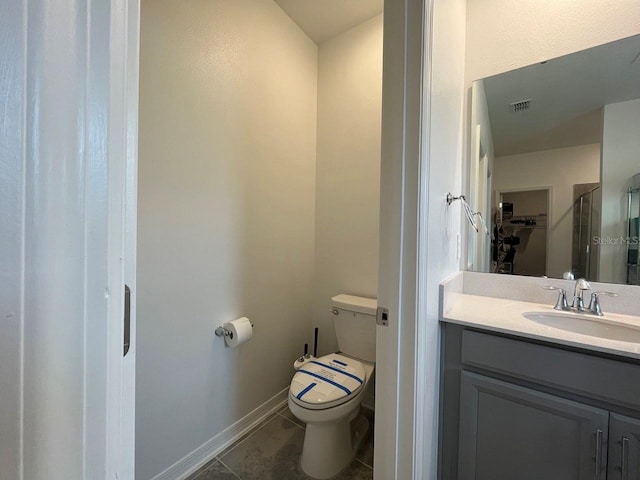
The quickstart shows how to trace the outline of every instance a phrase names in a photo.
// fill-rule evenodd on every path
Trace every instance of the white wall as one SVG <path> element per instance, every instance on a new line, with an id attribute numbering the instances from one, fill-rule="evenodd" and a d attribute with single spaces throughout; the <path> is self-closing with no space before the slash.
<path id="1" fill-rule="evenodd" d="M 434 9 L 431 84 L 431 120 L 429 124 L 429 252 L 432 262 L 429 266 L 429 271 L 439 282 L 451 274 L 459 270 L 460 262 L 457 249 L 457 236 L 460 232 L 461 204 L 457 202 L 448 207 L 446 201 L 447 193 L 460 194 L 462 186 L 462 157 L 463 153 L 462 134 L 464 123 L 463 107 L 464 101 L 464 20 L 465 2 L 461 0 L 454 1 L 442 0 L 435 3 Z M 436 305 L 432 313 L 437 313 Z"/>
<path id="2" fill-rule="evenodd" d="M 457 250 L 457 235 L 460 231 L 460 223 L 462 207 L 459 201 L 447 207 L 446 198 L 448 192 L 458 196 L 462 188 L 462 164 L 463 146 L 462 142 L 464 91 L 464 60 L 465 38 L 464 24 L 465 0 L 442 0 L 436 2 L 434 8 L 434 24 L 432 52 L 431 91 L 431 119 L 429 126 L 429 247 L 433 262 L 429 266 L 432 278 L 438 282 L 459 270 L 460 261 Z M 433 314 L 438 310 L 435 304 Z M 430 286 L 436 289 L 437 283 Z"/>
<path id="3" fill-rule="evenodd" d="M 443 229 L 438 225 L 442 220 L 444 208 L 440 202 L 447 190 L 460 190 L 462 171 L 466 172 L 469 148 L 462 149 L 458 141 L 464 130 L 467 143 L 470 138 L 468 128 L 469 120 L 468 95 L 472 80 L 481 78 L 634 34 L 640 33 L 640 3 L 635 0 L 628 0 L 541 2 L 537 0 L 471 0 L 459 2 L 448 0 L 435 0 L 434 38 L 432 42 L 433 60 L 433 103 L 430 117 L 431 125 L 430 169 L 429 218 L 429 254 L 428 275 L 432 273 L 431 282 L 440 281 L 450 272 L 458 269 L 455 253 L 456 234 L 461 228 L 459 222 L 453 221 L 446 237 L 442 238 Z M 436 325 L 438 296 L 436 291 L 430 289 L 426 301 L 432 303 L 429 320 L 433 322 L 429 342 L 423 347 L 433 353 L 427 357 L 434 365 L 432 384 L 437 384 L 435 370 L 438 349 Z M 437 403 L 437 393 L 424 399 L 429 406 Z M 421 447 L 435 453 L 435 445 L 426 440 Z M 459 102 L 465 101 L 464 110 Z M 435 462 L 428 462 L 435 469 Z M 466 80 L 460 83 L 459 76 Z"/>
<path id="4" fill-rule="evenodd" d="M 142 4 L 138 272 L 137 479 L 149 480 L 289 385 L 292 363 L 310 337 L 311 323 L 310 309 L 314 255 L 314 227 L 317 77 L 317 48 L 272 0 L 194 1 L 147 0 Z M 225 348 L 223 340 L 212 333 L 218 324 L 245 315 L 255 322 L 254 340 L 234 350 Z"/>
<path id="5" fill-rule="evenodd" d="M 436 0 L 434 4 L 433 19 L 430 114 L 425 125 L 429 141 L 425 146 L 428 150 L 424 154 L 427 158 L 428 170 L 423 174 L 427 183 L 428 211 L 422 216 L 421 223 L 428 223 L 420 228 L 427 233 L 426 243 L 427 255 L 424 275 L 426 292 L 423 301 L 426 308 L 426 317 L 418 317 L 419 329 L 423 331 L 424 344 L 420 367 L 428 385 L 433 386 L 420 401 L 424 402 L 425 414 L 423 432 L 423 445 L 417 447 L 424 451 L 425 471 L 422 478 L 436 478 L 437 465 L 440 333 L 438 308 L 439 302 L 438 286 L 440 282 L 460 269 L 461 258 L 458 254 L 458 236 L 461 232 L 461 206 L 459 201 L 447 207 L 446 196 L 448 192 L 458 195 L 462 192 L 463 184 L 462 160 L 464 151 L 463 143 L 464 107 L 465 10 L 467 3 L 463 0 Z"/>
<path id="6" fill-rule="evenodd" d="M 592 144 L 583 146 L 563 148 L 494 158 L 493 192 L 551 187 L 551 202 L 547 233 L 549 237 L 550 250 L 547 255 L 547 276 L 561 279 L 563 272 L 572 270 L 573 184 L 596 183 L 600 181 L 600 144 Z"/>
<path id="7" fill-rule="evenodd" d="M 466 77 L 468 86 L 471 81 L 500 73 L 640 33 L 640 3 L 636 0 L 570 0 L 542 2 L 538 0 L 468 0 L 466 42 Z"/>
<path id="8" fill-rule="evenodd" d="M 332 316 L 329 312 L 331 296 L 344 293 L 376 298 L 377 292 L 380 161 L 382 82 L 382 16 L 378 16 L 320 45 L 318 57 L 318 127 L 317 150 L 314 303 L 313 318 L 320 331 L 320 354 L 337 350 Z"/>
<path id="9" fill-rule="evenodd" d="M 631 177 L 640 172 L 640 131 L 638 124 L 640 117 L 640 100 L 634 100 L 604 106 L 604 115 L 602 157 L 602 212 L 601 235 L 602 239 L 626 237 L 628 233 L 627 213 L 628 209 L 627 189 L 631 186 Z M 626 245 L 619 241 L 603 243 L 600 248 L 599 280 L 603 282 L 626 283 Z"/>

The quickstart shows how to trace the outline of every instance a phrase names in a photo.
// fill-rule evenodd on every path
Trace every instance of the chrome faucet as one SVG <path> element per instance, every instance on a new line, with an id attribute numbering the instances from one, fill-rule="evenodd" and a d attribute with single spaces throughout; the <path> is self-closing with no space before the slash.
<path id="1" fill-rule="evenodd" d="M 572 303 L 571 307 L 576 310 L 580 312 L 587 311 L 584 305 L 584 301 L 583 292 L 586 290 L 590 290 L 591 286 L 587 280 L 583 278 L 579 278 L 576 282 L 574 289 L 574 294 Z"/>
<path id="2" fill-rule="evenodd" d="M 552 286 L 548 286 L 542 287 L 547 290 L 557 290 L 559 294 L 554 310 L 571 311 L 576 311 L 586 313 L 590 313 L 599 316 L 604 316 L 601 307 L 599 297 L 604 296 L 617 297 L 618 294 L 610 292 L 602 292 L 600 291 L 591 293 L 591 300 L 587 309 L 584 305 L 584 290 L 591 290 L 591 286 L 587 280 L 583 278 L 579 278 L 575 284 L 573 298 L 571 305 L 569 306 L 565 289 Z M 565 273 L 565 279 L 570 279 L 568 278 Z"/>

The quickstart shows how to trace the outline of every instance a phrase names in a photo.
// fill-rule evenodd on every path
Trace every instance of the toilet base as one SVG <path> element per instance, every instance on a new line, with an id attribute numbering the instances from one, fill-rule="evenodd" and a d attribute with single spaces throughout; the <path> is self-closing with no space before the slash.
<path id="1" fill-rule="evenodd" d="M 326 480 L 336 476 L 349 466 L 369 429 L 369 422 L 365 417 L 359 414 L 359 406 L 352 414 L 337 422 L 307 423 L 301 462 L 302 470 L 309 476 L 318 480 Z"/>

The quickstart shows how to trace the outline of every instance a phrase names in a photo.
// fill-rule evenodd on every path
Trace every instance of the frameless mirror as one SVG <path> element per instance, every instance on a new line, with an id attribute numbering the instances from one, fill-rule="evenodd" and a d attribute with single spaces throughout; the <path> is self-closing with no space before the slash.
<path id="1" fill-rule="evenodd" d="M 640 284 L 638 246 L 640 207 L 640 35 L 638 35 L 473 82 L 470 134 L 469 181 L 471 203 L 487 220 L 491 235 L 477 234 L 470 228 L 467 246 L 468 268 L 476 271 L 562 278 L 564 272 L 572 272 L 575 276 L 602 282 Z"/>

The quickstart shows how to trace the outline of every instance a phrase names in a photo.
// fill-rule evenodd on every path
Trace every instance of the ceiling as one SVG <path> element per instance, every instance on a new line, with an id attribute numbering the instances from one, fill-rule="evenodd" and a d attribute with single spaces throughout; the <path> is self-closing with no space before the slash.
<path id="1" fill-rule="evenodd" d="M 632 37 L 487 78 L 483 80 L 487 99 L 495 156 L 500 156 L 600 142 L 602 134 L 602 109 L 604 105 L 640 98 L 640 61 L 636 61 L 640 52 L 640 35 Z M 511 112 L 510 103 L 531 98 L 531 109 L 518 113 Z"/>
<path id="2" fill-rule="evenodd" d="M 293 20 L 317 45 L 330 38 L 348 30 L 377 15 L 382 13 L 384 0 L 275 0 L 280 6 Z"/>

